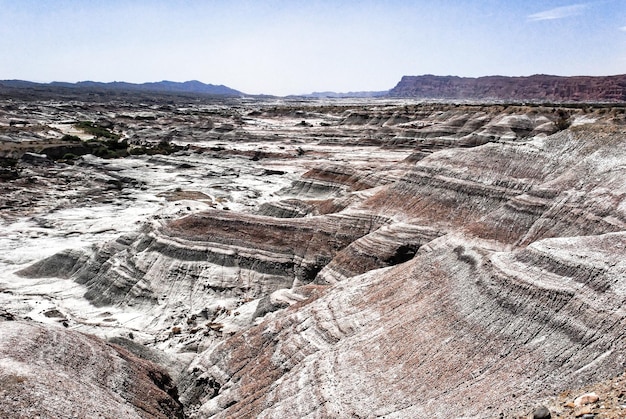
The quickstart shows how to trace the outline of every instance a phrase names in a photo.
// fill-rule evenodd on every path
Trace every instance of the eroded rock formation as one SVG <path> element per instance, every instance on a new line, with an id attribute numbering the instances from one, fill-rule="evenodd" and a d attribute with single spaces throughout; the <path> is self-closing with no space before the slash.
<path id="1" fill-rule="evenodd" d="M 291 307 L 284 316 L 276 316 L 204 353 L 190 371 L 193 378 L 217 382 L 223 390 L 211 395 L 184 390 L 183 400 L 198 417 L 260 416 L 279 417 L 296 411 L 299 417 L 345 417 L 374 415 L 392 417 L 514 416 L 533 401 L 588 382 L 608 378 L 625 369 L 621 330 L 626 320 L 620 308 L 625 299 L 624 230 L 626 223 L 623 201 L 626 191 L 619 169 L 607 161 L 624 161 L 623 130 L 602 133 L 595 129 L 582 128 L 526 143 L 492 144 L 470 150 L 441 151 L 419 161 L 397 181 L 384 187 L 360 205 L 375 213 L 385 213 L 392 221 L 341 251 L 317 277 L 322 283 L 340 281 L 321 298 Z M 379 269 L 400 252 L 399 266 Z"/>
<path id="2" fill-rule="evenodd" d="M 518 417 L 545 403 L 562 392 L 618 376 L 626 370 L 623 307 L 626 297 L 626 238 L 624 110 L 619 107 L 568 107 L 378 103 L 370 104 L 247 104 L 239 108 L 220 107 L 139 109 L 133 105 L 111 118 L 112 127 L 137 142 L 171 138 L 185 148 L 173 155 L 130 158 L 120 161 L 81 157 L 73 167 L 60 162 L 20 163 L 21 175 L 7 187 L 7 199 L 20 203 L 19 186 L 32 195 L 38 190 L 25 180 L 37 173 L 63 173 L 68 181 L 84 178 L 69 202 L 54 194 L 55 211 L 92 205 L 86 201 L 101 193 L 122 211 L 147 201 L 163 203 L 161 211 L 151 213 L 99 240 L 93 230 L 74 220 L 71 229 L 91 238 L 91 245 L 58 252 L 34 263 L 18 263 L 20 276 L 7 276 L 0 297 L 8 303 L 4 318 L 48 314 L 60 329 L 41 329 L 57 339 L 85 339 L 72 328 L 125 343 L 139 355 L 143 346 L 155 352 L 142 356 L 172 368 L 186 365 L 173 376 L 187 417 Z M 34 217 L 40 235 L 46 225 L 63 227 L 40 213 L 52 207 L 43 201 L 28 208 L 16 205 L 11 217 Z M 28 299 L 54 284 L 45 302 Z M 121 350 L 95 339 L 105 353 Z M 44 130 L 32 128 L 29 135 L 44 137 Z M 7 130 L 10 137 L 26 134 Z"/>
<path id="3" fill-rule="evenodd" d="M 329 293 L 303 307 L 293 306 L 282 316 L 276 316 L 204 353 L 189 372 L 196 380 L 215 381 L 223 390 L 217 394 L 195 393 L 193 382 L 182 385 L 184 403 L 197 409 L 198 417 L 312 416 L 317 417 L 385 416 L 390 417 L 497 417 L 501 413 L 513 418 L 525 404 L 584 382 L 610 377 L 625 367 L 622 330 L 626 318 L 619 307 L 624 303 L 624 263 L 610 264 L 623 253 L 624 235 L 616 232 L 592 240 L 546 239 L 523 251 L 503 252 L 486 251 L 485 244 L 447 235 L 432 242 L 407 263 L 344 280 Z M 604 265 L 591 273 L 578 267 L 583 259 L 586 266 Z"/>

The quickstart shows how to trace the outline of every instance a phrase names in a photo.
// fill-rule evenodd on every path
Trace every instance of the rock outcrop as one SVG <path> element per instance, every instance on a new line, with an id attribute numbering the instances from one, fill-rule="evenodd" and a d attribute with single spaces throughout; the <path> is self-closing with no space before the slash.
<path id="1" fill-rule="evenodd" d="M 496 100 L 528 100 L 562 102 L 574 101 L 585 102 L 622 102 L 626 100 L 626 75 L 588 77 L 590 76 L 564 77 L 548 75 L 535 75 L 527 77 L 515 77 L 491 76 L 475 78 L 447 76 L 422 75 L 424 76 L 404 76 L 396 86 L 388 92 L 391 97 L 410 97 L 426 99 Z"/>
<path id="2" fill-rule="evenodd" d="M 593 127 L 579 128 L 521 144 L 490 144 L 464 151 L 452 150 L 439 152 L 421 160 L 397 182 L 376 194 L 365 203 L 367 207 L 416 218 L 419 224 L 446 226 L 455 230 L 464 230 L 478 236 L 513 244 L 526 244 L 544 237 L 588 235 L 622 231 L 626 225 L 626 219 L 621 204 L 625 191 L 624 184 L 617 174 L 620 170 L 606 161 L 621 161 L 625 153 L 621 130 L 603 133 Z"/>
<path id="3" fill-rule="evenodd" d="M 148 361 L 139 358 L 119 346 L 108 344 L 95 337 L 59 328 L 15 320 L 11 321 L 0 321 L 0 389 L 0 416 L 7 418 L 51 417 L 60 418 L 80 417 L 127 418 L 184 418 L 182 406 L 178 400 L 177 390 L 171 378 L 163 369 Z"/>

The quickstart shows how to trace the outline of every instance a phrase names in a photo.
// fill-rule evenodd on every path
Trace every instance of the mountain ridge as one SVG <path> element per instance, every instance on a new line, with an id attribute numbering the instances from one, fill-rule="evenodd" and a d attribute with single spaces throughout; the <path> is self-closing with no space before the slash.
<path id="1" fill-rule="evenodd" d="M 339 92 L 325 91 L 283 96 L 289 98 L 321 99 L 326 98 L 406 98 L 430 100 L 511 101 L 614 103 L 626 101 L 626 74 L 607 76 L 561 76 L 542 74 L 527 76 L 507 76 L 495 75 L 478 77 L 444 76 L 426 74 L 417 76 L 404 75 L 392 89 L 385 91 L 363 91 Z M 157 82 L 131 83 L 122 81 L 104 82 L 93 81 L 40 83 L 21 80 L 0 80 L 0 88 L 21 89 L 37 92 L 57 92 L 57 89 L 70 89 L 81 92 L 91 91 L 102 92 L 128 92 L 205 95 L 227 97 L 250 96 L 242 92 L 224 85 L 206 84 L 197 80 L 178 82 L 165 80 Z"/>
<path id="2" fill-rule="evenodd" d="M 74 83 L 54 81 L 50 83 L 41 83 L 19 80 L 0 80 L 0 85 L 5 87 L 22 88 L 45 87 L 57 87 L 85 89 L 128 90 L 147 92 L 174 93 L 188 93 L 227 96 L 240 96 L 245 94 L 242 92 L 224 85 L 205 84 L 197 80 L 193 80 L 182 82 L 177 82 L 165 80 L 157 82 L 133 83 L 118 81 L 108 82 L 82 81 Z"/>
<path id="3" fill-rule="evenodd" d="M 430 74 L 416 76 L 403 76 L 396 86 L 389 91 L 389 97 L 406 97 L 426 99 L 512 100 L 570 101 L 575 102 L 589 101 L 598 102 L 621 102 L 626 101 L 626 75 L 600 76 L 560 76 L 540 74 L 516 77 L 504 76 L 486 76 L 477 78 L 453 76 L 438 76 Z"/>

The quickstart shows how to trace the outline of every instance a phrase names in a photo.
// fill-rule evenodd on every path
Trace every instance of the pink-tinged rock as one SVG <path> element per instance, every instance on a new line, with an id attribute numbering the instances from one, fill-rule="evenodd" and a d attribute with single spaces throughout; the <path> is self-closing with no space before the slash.
<path id="1" fill-rule="evenodd" d="M 19 321 L 1 321 L 0 329 L 0 418 L 31 418 L 38 417 L 61 418 L 73 417 L 90 418 L 182 418 L 182 405 L 177 401 L 176 389 L 170 377 L 159 367 L 145 360 L 138 358 L 123 348 L 109 344 L 95 337 L 57 327 Z"/>
<path id="2" fill-rule="evenodd" d="M 574 402 L 575 406 L 578 407 L 586 405 L 597 402 L 599 400 L 599 396 L 594 392 L 590 392 L 592 393 L 587 393 L 580 396 L 575 399 Z"/>

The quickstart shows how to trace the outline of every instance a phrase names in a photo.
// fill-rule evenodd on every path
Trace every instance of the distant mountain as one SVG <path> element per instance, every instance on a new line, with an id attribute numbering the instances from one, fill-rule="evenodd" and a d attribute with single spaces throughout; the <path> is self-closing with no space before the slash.
<path id="1" fill-rule="evenodd" d="M 567 101 L 594 102 L 621 102 L 626 101 L 626 75 L 604 76 L 583 76 L 565 77 L 549 75 L 534 75 L 527 77 L 516 77 L 494 76 L 471 78 L 452 76 L 421 75 L 423 76 L 404 76 L 396 86 L 388 92 L 390 97 L 404 97 L 432 99 L 491 100 L 533 100 L 562 102 Z"/>
<path id="2" fill-rule="evenodd" d="M 0 84 L 5 87 L 22 88 L 47 87 L 45 86 L 53 87 L 106 90 L 154 92 L 163 93 L 185 93 L 209 95 L 230 96 L 240 96 L 244 94 L 237 90 L 221 85 L 205 84 L 196 80 L 183 82 L 178 82 L 166 81 L 137 84 L 124 82 L 111 82 L 107 83 L 90 81 L 84 81 L 76 83 L 59 82 L 45 83 L 36 83 L 19 80 L 2 80 Z"/>
<path id="3" fill-rule="evenodd" d="M 18 80 L 1 80 L 0 83 L 1 86 L 16 88 L 31 88 L 39 86 L 43 86 L 44 84 L 37 83 L 28 81 Z"/>
<path id="4" fill-rule="evenodd" d="M 299 97 L 314 98 L 368 98 L 381 97 L 385 96 L 390 92 L 387 90 L 385 91 L 367 91 L 351 92 L 341 93 L 329 91 L 319 92 L 314 92 L 309 94 L 299 95 Z"/>

